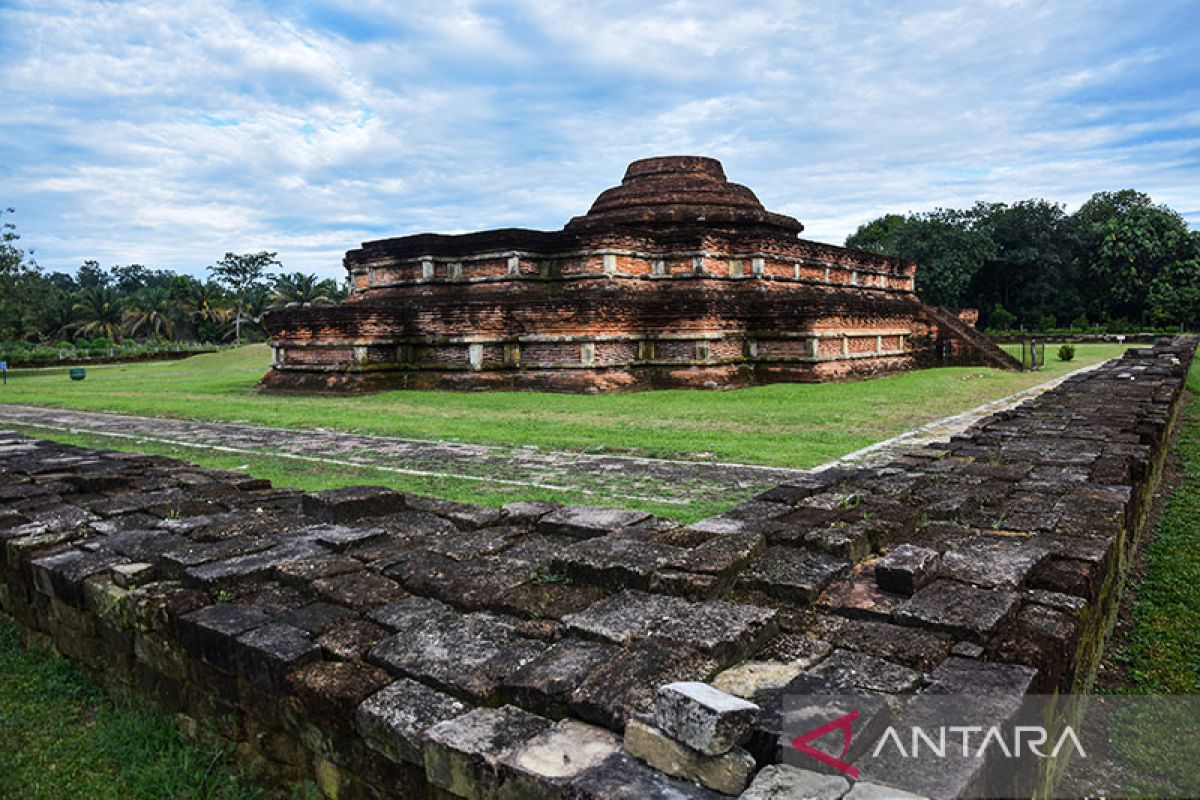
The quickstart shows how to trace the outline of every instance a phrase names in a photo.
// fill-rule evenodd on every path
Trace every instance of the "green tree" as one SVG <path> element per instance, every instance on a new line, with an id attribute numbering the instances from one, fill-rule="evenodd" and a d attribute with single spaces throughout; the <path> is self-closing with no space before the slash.
<path id="1" fill-rule="evenodd" d="M 1182 216 L 1168 207 L 1154 204 L 1149 196 L 1133 190 L 1096 193 L 1075 214 L 1082 242 L 1079 259 L 1082 273 L 1087 279 L 1091 309 L 1098 317 L 1125 318 L 1143 324 L 1151 313 L 1150 294 L 1157 284 L 1158 310 L 1165 313 L 1165 293 L 1169 292 L 1169 277 L 1184 275 L 1180 270 L 1194 255 L 1194 238 Z"/>
<path id="2" fill-rule="evenodd" d="M 193 337 L 199 341 L 216 341 L 222 339 L 221 331 L 232 319 L 233 312 L 229 305 L 224 289 L 214 281 L 202 282 L 190 276 L 182 275 L 176 277 L 171 291 L 174 302 L 181 313 L 177 321 L 189 329 Z"/>
<path id="3" fill-rule="evenodd" d="M 978 228 L 985 233 L 995 248 L 977 273 L 967 295 L 983 309 L 999 304 L 1015 313 L 1019 322 L 1029 327 L 1054 327 L 1060 319 L 1071 319 L 1083 309 L 1076 274 L 1076 258 L 1078 243 L 1075 227 L 1061 205 L 1040 199 L 1032 199 L 1009 204 L 976 204 L 974 214 Z"/>
<path id="4" fill-rule="evenodd" d="M 909 215 L 901 225 L 894 220 L 882 225 L 888 230 L 884 253 L 919 262 L 916 277 L 916 291 L 923 301 L 935 305 L 957 308 L 973 304 L 969 290 L 978 272 L 986 261 L 994 255 L 995 247 L 986 229 L 979 226 L 979 210 L 962 211 L 950 209 L 937 209 L 931 212 Z"/>
<path id="5" fill-rule="evenodd" d="M 1147 302 L 1151 322 L 1161 325 L 1179 325 L 1181 329 L 1196 324 L 1200 317 L 1200 233 L 1192 233 L 1195 256 L 1185 261 L 1177 261 L 1170 264 L 1151 282 Z"/>
<path id="6" fill-rule="evenodd" d="M 271 268 L 282 266 L 276 258 L 276 252 L 261 251 L 256 253 L 242 254 L 226 253 L 224 258 L 209 268 L 209 272 L 221 283 L 230 289 L 235 298 L 234 321 L 236 342 L 241 344 L 241 328 L 246 309 L 246 298 L 250 291 L 257 286 L 263 285 Z"/>
<path id="7" fill-rule="evenodd" d="M 339 301 L 340 288 L 337 283 L 330 279 L 321 280 L 314 274 L 297 273 L 281 274 L 275 278 L 270 307 L 275 308 L 291 304 L 306 305 L 332 305 Z"/>
<path id="8" fill-rule="evenodd" d="M 107 287 L 111 285 L 110 275 L 103 269 L 98 261 L 90 259 L 83 262 L 76 272 L 76 282 L 80 289 L 85 290 Z"/>
<path id="9" fill-rule="evenodd" d="M 46 290 L 37 306 L 35 314 L 35 328 L 40 338 L 53 339 L 69 336 L 73 331 L 76 318 L 75 306 L 76 300 L 72 293 L 60 290 L 47 281 Z"/>
<path id="10" fill-rule="evenodd" d="M 896 214 L 887 214 L 862 225 L 846 239 L 844 246 L 884 254 L 893 254 L 892 238 L 896 231 L 905 226 L 909 220 L 904 215 Z"/>
<path id="11" fill-rule="evenodd" d="M 156 287 L 142 289 L 130 299 L 123 315 L 123 325 L 128 334 L 135 337 L 149 335 L 170 338 L 174 337 L 176 317 L 176 306 L 168 289 Z"/>
<path id="12" fill-rule="evenodd" d="M 116 341 L 120 340 L 123 322 L 123 313 L 121 297 L 116 290 L 108 286 L 100 286 L 82 291 L 73 306 L 77 316 L 76 332 L 90 338 L 103 337 Z"/>

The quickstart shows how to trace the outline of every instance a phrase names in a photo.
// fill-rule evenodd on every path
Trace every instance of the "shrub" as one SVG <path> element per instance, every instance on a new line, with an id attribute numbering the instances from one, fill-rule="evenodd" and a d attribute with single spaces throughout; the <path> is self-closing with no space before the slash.
<path id="1" fill-rule="evenodd" d="M 1050 331 L 1056 328 L 1057 322 L 1055 316 L 1050 314 L 1042 315 L 1039 319 L 1039 327 L 1042 332 Z"/>
<path id="2" fill-rule="evenodd" d="M 1091 324 L 1088 319 L 1086 313 L 1082 313 L 1071 321 L 1071 328 L 1082 330 L 1085 330 L 1089 328 Z"/>
<path id="3" fill-rule="evenodd" d="M 1068 362 L 1074 359 L 1075 353 L 1075 345 L 1067 343 L 1069 344 L 1062 344 L 1058 350 L 1058 357 L 1059 361 Z"/>

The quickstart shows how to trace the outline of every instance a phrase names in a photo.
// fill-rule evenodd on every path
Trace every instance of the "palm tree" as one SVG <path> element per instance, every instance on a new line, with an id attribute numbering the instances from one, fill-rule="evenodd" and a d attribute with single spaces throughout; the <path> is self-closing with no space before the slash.
<path id="1" fill-rule="evenodd" d="M 212 281 L 202 283 L 196 280 L 190 287 L 184 300 L 184 304 L 194 321 L 216 324 L 226 324 L 232 319 L 233 313 L 232 309 L 227 305 L 224 290 L 216 283 Z"/>
<path id="2" fill-rule="evenodd" d="M 42 336 L 48 339 L 70 335 L 75 326 L 76 317 L 74 296 L 66 292 L 56 290 L 52 292 L 38 310 L 36 324 L 37 332 Z"/>
<path id="3" fill-rule="evenodd" d="M 212 341 L 221 337 L 219 329 L 232 319 L 232 311 L 227 302 L 227 296 L 219 284 L 211 281 L 204 283 L 191 276 L 181 275 L 176 277 L 170 290 L 176 313 L 176 328 L 185 330 L 184 335 L 200 341 Z"/>
<path id="4" fill-rule="evenodd" d="M 73 306 L 77 316 L 76 330 L 85 336 L 103 336 L 119 342 L 122 328 L 122 317 L 121 298 L 115 290 L 109 287 L 95 287 L 81 292 Z"/>
<path id="5" fill-rule="evenodd" d="M 123 316 L 123 321 L 127 332 L 132 336 L 136 336 L 140 333 L 173 338 L 175 327 L 174 317 L 176 310 L 169 291 L 164 288 L 146 288 L 134 295 Z"/>
<path id="6" fill-rule="evenodd" d="M 291 304 L 308 305 L 332 305 L 338 302 L 340 292 L 336 282 L 330 279 L 321 280 L 314 274 L 297 273 L 276 275 L 274 284 L 270 308 L 276 308 Z"/>

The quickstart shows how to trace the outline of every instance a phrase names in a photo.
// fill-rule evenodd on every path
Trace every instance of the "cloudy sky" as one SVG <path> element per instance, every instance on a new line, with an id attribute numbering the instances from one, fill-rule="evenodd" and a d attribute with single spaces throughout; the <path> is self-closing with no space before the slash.
<path id="1" fill-rule="evenodd" d="M 468 0 L 229 3 L 181 1 L 121 3 L 0 0 L 0 206 L 14 206 L 23 244 L 49 269 L 70 269 L 86 258 L 199 272 L 226 251 L 277 250 L 286 267 L 340 276 L 340 254 L 364 240 L 431 230 L 453 232 L 500 226 L 557 228 L 620 178 L 627 161 L 651 155 L 689 153 L 720 157 L 731 179 L 752 187 L 769 208 L 801 218 L 810 238 L 840 243 L 858 224 L 883 213 L 1043 196 L 1075 207 L 1097 190 L 1137 187 L 1200 223 L 1200 4 L 1167 0 L 1100 1 L 842 2 L 472 2 Z"/>

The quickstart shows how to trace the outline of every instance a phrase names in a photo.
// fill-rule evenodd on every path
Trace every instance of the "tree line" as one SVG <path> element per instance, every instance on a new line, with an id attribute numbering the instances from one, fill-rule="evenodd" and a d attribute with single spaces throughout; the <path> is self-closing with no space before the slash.
<path id="1" fill-rule="evenodd" d="M 339 303 L 347 293 L 338 282 L 299 272 L 284 273 L 275 253 L 266 251 L 243 254 L 228 253 L 208 267 L 205 281 L 190 275 L 133 264 L 104 268 L 95 260 L 87 260 L 72 274 L 42 269 L 28 251 L 21 249 L 11 207 L 0 211 L 0 340 L 45 343 L 75 339 L 120 341 L 124 339 L 211 343 L 238 342 L 265 338 L 258 321 L 267 309 L 289 305 L 319 305 Z"/>
<path id="2" fill-rule="evenodd" d="M 1200 321 L 1200 232 L 1190 230 L 1181 214 L 1135 190 L 1096 193 L 1075 212 L 1067 215 L 1064 205 L 1036 198 L 1009 204 L 979 202 L 969 209 L 938 209 L 929 212 L 884 215 L 863 225 L 845 241 L 848 246 L 919 261 L 915 289 L 925 303 L 955 308 L 974 307 L 981 310 L 981 326 L 997 329 L 1103 328 L 1117 333 L 1145 326 L 1195 328 Z"/>

